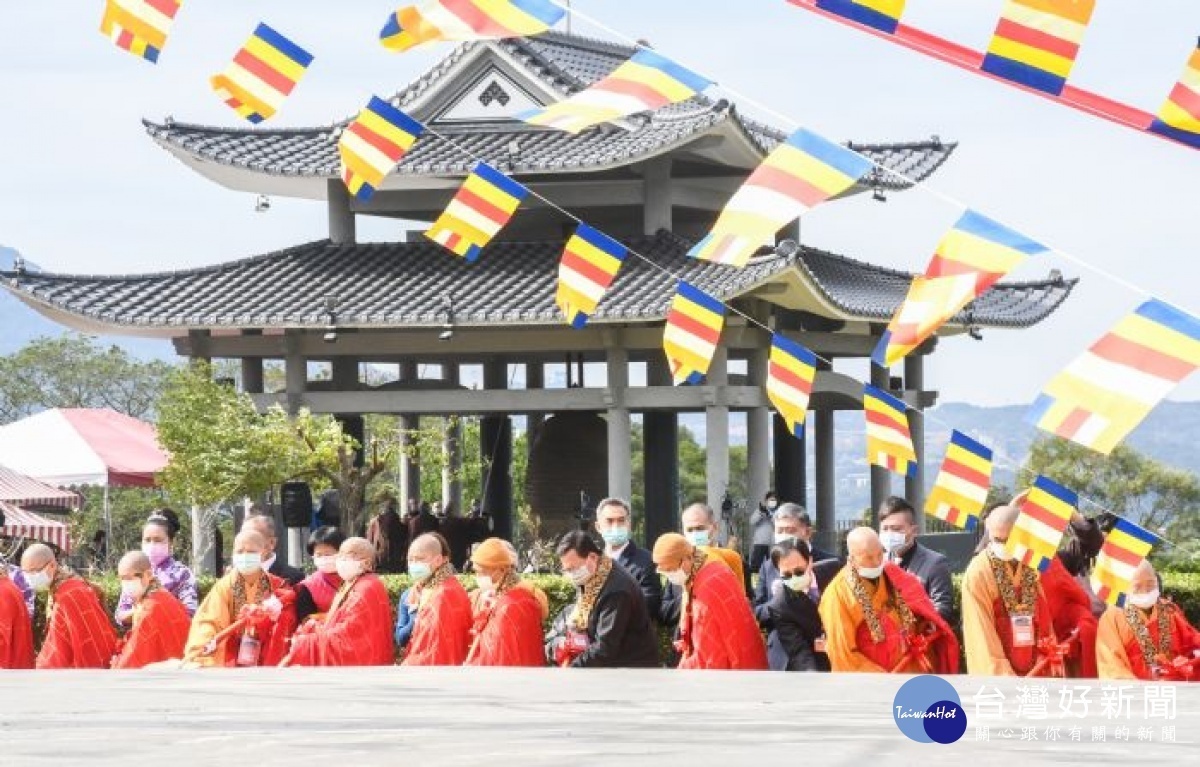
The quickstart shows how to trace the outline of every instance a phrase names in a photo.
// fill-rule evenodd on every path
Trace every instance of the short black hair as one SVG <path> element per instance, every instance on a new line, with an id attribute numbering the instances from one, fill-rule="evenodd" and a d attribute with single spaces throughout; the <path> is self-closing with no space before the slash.
<path id="1" fill-rule="evenodd" d="M 314 529 L 310 534 L 307 545 L 307 550 L 310 556 L 312 556 L 316 546 L 324 544 L 332 547 L 335 549 L 340 549 L 341 544 L 345 541 L 347 536 L 338 528 L 334 526 L 325 526 Z"/>
<path id="2" fill-rule="evenodd" d="M 910 523 L 916 524 L 916 512 L 913 506 L 904 498 L 897 496 L 889 496 L 880 504 L 878 518 L 880 522 L 895 514 L 902 513 L 908 513 Z"/>
<path id="3" fill-rule="evenodd" d="M 812 558 L 812 552 L 809 543 L 801 539 L 790 539 L 774 545 L 771 550 L 770 556 L 772 564 L 777 567 L 780 560 L 789 554 L 794 552 L 799 553 L 802 557 L 811 562 Z"/>
<path id="4" fill-rule="evenodd" d="M 579 557 L 586 557 L 591 554 L 602 555 L 603 551 L 594 537 L 587 532 L 579 530 L 573 530 L 566 533 L 560 538 L 556 547 L 556 554 L 560 557 L 573 550 Z"/>
<path id="5" fill-rule="evenodd" d="M 162 527 L 166 533 L 169 541 L 173 541 L 180 530 L 180 523 L 179 518 L 176 512 L 169 508 L 160 508 L 151 512 L 148 517 L 145 524 L 152 524 Z"/>

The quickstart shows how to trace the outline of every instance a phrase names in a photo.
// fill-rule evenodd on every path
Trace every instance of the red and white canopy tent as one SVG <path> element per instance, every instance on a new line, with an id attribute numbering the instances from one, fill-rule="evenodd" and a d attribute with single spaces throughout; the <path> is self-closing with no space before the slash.
<path id="1" fill-rule="evenodd" d="M 70 528 L 68 524 L 46 518 L 40 515 L 4 501 L 0 501 L 0 510 L 5 521 L 0 530 L 0 536 L 17 539 L 22 538 L 30 538 L 54 545 L 66 554 L 71 552 Z"/>
<path id="2" fill-rule="evenodd" d="M 0 467 L 0 511 L 3 515 L 4 523 L 0 530 L 0 535 L 10 538 L 31 538 L 53 544 L 65 552 L 70 552 L 70 529 L 68 524 L 41 516 L 30 509 L 49 509 L 67 512 L 80 509 L 83 500 L 78 494 L 51 486 L 1 465 Z"/>

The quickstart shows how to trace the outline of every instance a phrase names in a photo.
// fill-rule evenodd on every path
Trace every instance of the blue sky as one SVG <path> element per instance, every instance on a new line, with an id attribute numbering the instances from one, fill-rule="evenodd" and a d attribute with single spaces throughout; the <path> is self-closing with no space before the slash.
<path id="1" fill-rule="evenodd" d="M 247 256 L 325 236 L 325 213 L 320 204 L 276 199 L 268 213 L 255 214 L 253 196 L 224 190 L 192 173 L 151 142 L 139 126 L 142 116 L 236 126 L 237 118 L 207 88 L 207 77 L 221 68 L 259 20 L 266 21 L 316 54 L 314 66 L 272 126 L 324 124 L 355 112 L 371 93 L 394 93 L 450 49 L 442 46 L 395 56 L 373 42 L 394 1 L 218 0 L 185 3 L 157 68 L 116 50 L 96 31 L 103 2 L 89 2 L 7 4 L 0 32 L 0 94 L 4 101 L 5 180 L 0 186 L 0 244 L 16 247 L 48 270 L 86 273 L 125 273 L 187 267 Z M 931 183 L 940 191 L 1197 313 L 1195 216 L 1200 154 L 1080 114 L 925 58 L 793 8 L 782 0 L 656 0 L 576 0 L 576 7 L 632 37 L 648 39 L 660 52 L 794 119 L 790 125 L 742 103 L 741 109 L 787 129 L 801 123 L 834 139 L 898 140 L 938 136 L 962 142 L 960 150 Z M 947 400 L 992 404 L 1030 402 L 1047 379 L 1143 298 L 1138 294 L 1053 255 L 1032 260 L 1015 277 L 1038 278 L 1055 268 L 1084 280 L 1064 309 L 1032 332 L 987 332 L 983 343 L 955 337 L 944 342 L 927 376 Z M 1166 0 L 1151 3 L 1100 1 L 1072 83 L 1154 111 L 1177 78 L 1200 30 L 1200 3 Z M 920 271 L 940 236 L 961 211 L 915 189 L 879 203 L 863 198 L 820 208 L 804 219 L 804 242 L 882 264 Z M 987 44 L 1002 0 L 909 0 L 908 22 L 978 48 Z M 364 239 L 399 239 L 400 224 L 359 220 Z M 1175 397 L 1200 399 L 1200 376 L 1195 376 Z M 575 32 L 604 38 L 609 34 L 576 19 Z"/>

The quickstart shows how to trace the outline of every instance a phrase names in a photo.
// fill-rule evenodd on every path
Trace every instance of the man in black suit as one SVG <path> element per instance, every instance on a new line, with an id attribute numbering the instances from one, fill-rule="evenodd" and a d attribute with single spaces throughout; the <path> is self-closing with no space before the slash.
<path id="1" fill-rule="evenodd" d="M 836 556 L 811 546 L 812 528 L 811 521 L 805 509 L 797 504 L 788 502 L 780 505 L 775 511 L 774 522 L 774 544 L 798 541 L 805 542 L 813 563 L 829 560 L 838 560 Z M 760 565 L 758 582 L 755 587 L 753 598 L 753 605 L 756 617 L 761 625 L 767 629 L 771 628 L 768 605 L 772 598 L 782 590 L 779 571 L 771 556 Z M 822 580 L 812 584 L 818 593 L 829 580 Z M 833 573 L 840 569 L 840 563 Z"/>
<path id="2" fill-rule="evenodd" d="M 954 593 L 948 560 L 944 555 L 921 545 L 916 539 L 917 533 L 916 514 L 911 504 L 902 497 L 892 496 L 884 500 L 879 509 L 880 530 L 879 535 L 889 560 L 919 579 L 940 615 L 948 621 L 952 619 L 954 600 Z"/>
<path id="3" fill-rule="evenodd" d="M 288 582 L 289 585 L 295 585 L 305 578 L 305 573 L 299 569 L 288 565 L 276 557 L 276 548 L 278 539 L 277 526 L 274 517 L 265 514 L 249 515 L 243 523 L 242 530 L 252 530 L 259 533 L 266 542 L 267 548 L 265 552 L 266 556 L 263 565 L 267 572 Z"/>
<path id="4" fill-rule="evenodd" d="M 780 574 L 781 588 L 775 590 L 766 606 L 769 612 L 771 629 L 767 641 L 768 659 L 771 670 L 788 671 L 830 671 L 830 663 L 824 651 L 824 628 L 816 606 L 817 591 L 813 581 L 811 552 L 807 543 L 799 539 L 789 539 L 774 546 L 770 553 L 770 560 Z"/>
<path id="5" fill-rule="evenodd" d="M 658 616 L 663 595 L 662 584 L 650 552 L 637 546 L 631 539 L 631 511 L 627 502 L 618 498 L 606 498 L 599 503 L 596 512 L 596 528 L 606 545 L 606 554 L 623 567 L 637 582 L 643 595 L 643 602 L 650 616 Z"/>

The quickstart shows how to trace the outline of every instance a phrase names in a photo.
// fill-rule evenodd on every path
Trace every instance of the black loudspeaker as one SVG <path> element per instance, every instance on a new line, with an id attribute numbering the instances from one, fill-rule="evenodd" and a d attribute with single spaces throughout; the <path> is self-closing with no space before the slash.
<path id="1" fill-rule="evenodd" d="M 301 482 L 286 482 L 281 487 L 280 504 L 284 525 L 290 528 L 309 526 L 313 511 L 313 501 L 311 489 L 307 483 Z"/>

